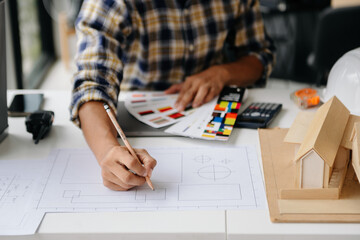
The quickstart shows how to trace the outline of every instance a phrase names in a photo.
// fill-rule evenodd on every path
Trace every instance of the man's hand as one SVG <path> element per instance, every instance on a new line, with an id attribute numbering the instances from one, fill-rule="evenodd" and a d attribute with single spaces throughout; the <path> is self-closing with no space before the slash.
<path id="1" fill-rule="evenodd" d="M 218 66 L 214 66 L 198 74 L 190 76 L 186 78 L 184 83 L 175 84 L 165 91 L 166 94 L 171 94 L 179 92 L 179 96 L 174 106 L 179 110 L 177 111 L 183 111 L 191 102 L 193 107 L 198 107 L 210 101 L 220 93 L 226 83 L 225 79 L 226 79 L 225 75 L 226 73 L 222 67 Z"/>
<path id="2" fill-rule="evenodd" d="M 134 149 L 139 159 L 144 164 L 140 164 L 136 159 L 135 160 L 125 146 L 120 146 L 117 137 L 117 132 L 106 112 L 103 106 L 102 102 L 96 102 L 94 101 L 83 104 L 79 111 L 81 127 L 87 142 L 95 155 L 98 162 L 101 167 L 102 172 L 103 184 L 107 187 L 113 190 L 127 190 L 133 187 L 142 185 L 146 182 L 144 176 L 151 177 L 152 171 L 156 165 L 156 161 L 143 149 Z"/>
<path id="3" fill-rule="evenodd" d="M 177 109 L 180 111 L 184 110 L 188 104 L 192 103 L 192 107 L 198 107 L 210 101 L 219 94 L 225 85 L 248 86 L 253 84 L 260 78 L 264 71 L 264 67 L 260 60 L 255 55 L 248 55 L 241 58 L 234 62 L 220 65 L 213 66 L 204 71 L 186 78 L 184 83 L 175 84 L 164 92 L 168 94 L 171 94 L 180 92 L 176 104 Z"/>
<path id="4" fill-rule="evenodd" d="M 153 169 L 156 165 L 156 160 L 151 157 L 146 150 L 142 149 L 134 149 L 138 157 L 143 164 L 143 166 L 135 159 L 132 156 L 126 147 L 118 146 L 113 146 L 108 152 L 103 159 L 98 160 L 102 170 L 103 184 L 110 189 L 119 191 L 120 190 L 127 190 L 136 186 L 144 185 L 145 181 L 145 176 L 151 177 Z"/>

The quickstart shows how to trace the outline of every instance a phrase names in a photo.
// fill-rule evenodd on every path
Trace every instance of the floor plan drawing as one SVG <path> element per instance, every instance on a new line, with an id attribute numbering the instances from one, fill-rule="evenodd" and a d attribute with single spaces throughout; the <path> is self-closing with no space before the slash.
<path id="1" fill-rule="evenodd" d="M 43 217 L 44 213 L 40 211 L 33 210 L 31 206 L 33 198 L 39 182 L 44 160 L 1 160 L 0 165 L 0 235 L 16 235 L 33 234 L 36 230 Z"/>
<path id="2" fill-rule="evenodd" d="M 89 149 L 60 149 L 51 154 L 53 159 L 49 159 L 49 174 L 44 180 L 44 188 L 37 205 L 37 209 L 45 211 L 130 211 L 182 209 L 220 209 L 237 208 L 241 209 L 252 208 L 260 208 L 264 207 L 265 198 L 261 174 L 255 148 L 251 146 L 233 148 L 147 148 L 148 152 L 157 160 L 157 165 L 153 172 L 151 179 L 155 188 L 154 192 L 146 185 L 123 192 L 112 191 L 103 186 L 101 176 L 101 171 L 95 158 Z"/>

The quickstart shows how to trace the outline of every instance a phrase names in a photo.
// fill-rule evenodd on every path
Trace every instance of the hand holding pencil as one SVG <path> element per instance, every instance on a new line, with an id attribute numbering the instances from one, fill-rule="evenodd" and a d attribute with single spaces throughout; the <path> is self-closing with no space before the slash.
<path id="1" fill-rule="evenodd" d="M 139 160 L 138 156 L 135 152 L 135 151 L 130 144 L 127 139 L 124 133 L 118 123 L 115 117 L 112 113 L 108 105 L 104 103 L 104 107 L 110 119 L 117 131 L 124 143 L 128 150 L 132 156 L 138 163 L 142 164 L 143 162 Z M 154 190 L 153 184 L 152 183 L 150 179 L 151 173 L 151 172 L 146 174 L 145 179 L 147 183 L 152 190 Z"/>

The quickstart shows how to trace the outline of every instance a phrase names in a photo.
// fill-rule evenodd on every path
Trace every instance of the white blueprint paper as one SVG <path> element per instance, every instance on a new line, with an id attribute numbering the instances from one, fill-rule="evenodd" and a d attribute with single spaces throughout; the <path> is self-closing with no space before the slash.
<path id="1" fill-rule="evenodd" d="M 146 185 L 124 192 L 118 192 L 110 190 L 103 186 L 101 176 L 101 170 L 91 151 L 87 149 L 61 149 L 56 151 L 55 155 L 51 155 L 51 170 L 44 183 L 45 188 L 39 200 L 37 208 L 42 211 L 63 212 L 122 211 L 207 209 L 255 209 L 264 207 L 265 199 L 263 183 L 256 152 L 254 146 L 243 146 L 234 148 L 147 148 L 148 151 L 158 162 L 151 179 L 155 188 L 154 192 Z"/>
<path id="2" fill-rule="evenodd" d="M 45 161 L 43 160 L 1 160 L 0 163 L 0 235 L 23 235 L 34 234 L 36 230 L 41 222 L 44 215 L 44 211 L 38 211 L 33 208 L 33 202 Z"/>

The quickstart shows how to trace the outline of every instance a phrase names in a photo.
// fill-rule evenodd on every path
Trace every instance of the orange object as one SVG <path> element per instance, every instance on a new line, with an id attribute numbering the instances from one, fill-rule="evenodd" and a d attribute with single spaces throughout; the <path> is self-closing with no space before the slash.
<path id="1" fill-rule="evenodd" d="M 294 92 L 292 95 L 292 97 L 295 103 L 301 108 L 306 109 L 304 108 L 309 108 L 318 105 L 320 102 L 320 98 L 318 94 L 317 95 L 317 90 L 310 88 L 304 88 Z"/>

